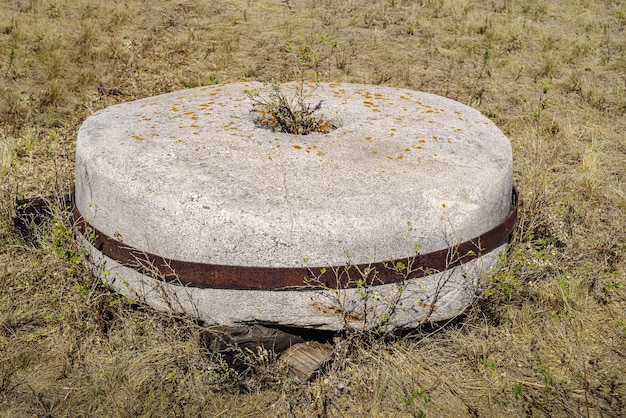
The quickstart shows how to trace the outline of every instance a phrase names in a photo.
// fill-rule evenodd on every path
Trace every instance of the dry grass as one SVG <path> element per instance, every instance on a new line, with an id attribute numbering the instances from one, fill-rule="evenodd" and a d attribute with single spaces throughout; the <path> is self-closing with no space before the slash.
<path id="1" fill-rule="evenodd" d="M 243 0 L 114 1 L 0 0 L 0 316 L 0 416 L 332 416 L 622 416 L 626 411 L 626 2 L 619 0 L 587 1 L 527 0 L 375 0 L 371 1 Z M 79 264 L 68 232 L 69 222 L 61 209 L 39 230 L 40 246 L 25 243 L 12 226 L 16 197 L 59 195 L 71 189 L 75 132 L 87 115 L 110 104 L 193 86 L 242 80 L 290 80 L 302 75 L 319 79 L 401 86 L 443 95 L 481 109 L 509 136 L 514 147 L 515 181 L 522 196 L 521 216 L 507 260 L 484 298 L 457 321 L 384 342 L 367 336 L 347 336 L 336 341 L 336 358 L 324 378 L 298 386 L 275 364 L 260 364 L 253 373 L 237 374 L 222 367 L 199 344 L 199 327 L 187 320 L 155 313 L 103 288 Z"/>

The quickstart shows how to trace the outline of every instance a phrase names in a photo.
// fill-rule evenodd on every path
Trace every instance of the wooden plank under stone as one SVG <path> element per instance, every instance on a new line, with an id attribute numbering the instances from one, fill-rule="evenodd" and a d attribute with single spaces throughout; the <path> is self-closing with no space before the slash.
<path id="1" fill-rule="evenodd" d="M 279 360 L 288 366 L 291 374 L 302 381 L 307 381 L 323 371 L 324 366 L 328 363 L 332 354 L 332 349 L 329 345 L 314 341 L 294 345 L 281 354 Z"/>

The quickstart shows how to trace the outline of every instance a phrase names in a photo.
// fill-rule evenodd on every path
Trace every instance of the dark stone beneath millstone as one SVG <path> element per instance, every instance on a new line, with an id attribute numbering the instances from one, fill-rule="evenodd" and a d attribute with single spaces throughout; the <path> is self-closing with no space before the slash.
<path id="1" fill-rule="evenodd" d="M 326 332 L 312 332 L 308 330 L 292 330 L 301 334 L 295 334 L 275 328 L 266 327 L 259 325 L 252 326 L 230 327 L 220 326 L 208 327 L 200 335 L 201 344 L 210 352 L 220 357 L 228 366 L 238 371 L 242 371 L 255 366 L 255 357 L 258 361 L 259 354 L 263 354 L 271 360 L 278 360 L 288 368 L 291 375 L 301 381 L 309 380 L 323 371 L 324 367 L 330 359 L 333 351 L 331 345 L 325 341 L 333 334 Z M 315 338 L 315 340 L 308 340 L 303 337 Z"/>
<path id="2" fill-rule="evenodd" d="M 231 368 L 238 369 L 246 368 L 248 365 L 247 355 L 251 353 L 258 353 L 259 349 L 266 350 L 272 354 L 277 355 L 296 344 L 305 342 L 307 340 L 298 335 L 288 333 L 278 329 L 265 327 L 260 325 L 234 327 L 220 326 L 208 327 L 201 334 L 201 343 L 211 352 L 220 355 Z"/>

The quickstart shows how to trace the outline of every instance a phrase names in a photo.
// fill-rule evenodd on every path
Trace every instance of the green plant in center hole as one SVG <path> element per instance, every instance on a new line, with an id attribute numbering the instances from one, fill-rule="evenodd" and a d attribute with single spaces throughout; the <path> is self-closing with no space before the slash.
<path id="1" fill-rule="evenodd" d="M 321 108 L 323 100 L 314 105 L 306 102 L 304 97 L 305 91 L 303 82 L 299 83 L 296 94 L 293 98 L 289 99 L 283 91 L 280 83 L 273 82 L 268 97 L 262 97 L 257 90 L 246 91 L 247 96 L 253 101 L 252 110 L 254 117 L 254 123 L 262 127 L 281 132 L 300 135 L 306 135 L 312 133 L 328 133 L 337 128 L 334 124 L 315 112 Z"/>

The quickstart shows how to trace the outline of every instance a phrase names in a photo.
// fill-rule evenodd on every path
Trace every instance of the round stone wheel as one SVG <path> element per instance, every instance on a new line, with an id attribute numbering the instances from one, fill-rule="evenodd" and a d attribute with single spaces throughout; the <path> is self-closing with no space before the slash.
<path id="1" fill-rule="evenodd" d="M 256 324 L 336 330 L 354 327 L 414 328 L 425 322 L 448 319 L 461 313 L 480 293 L 506 244 L 514 219 L 511 146 L 507 138 L 489 119 L 473 108 L 439 96 L 405 89 L 343 83 L 304 83 L 304 100 L 312 106 L 321 105 L 312 115 L 337 128 L 330 132 L 299 135 L 272 131 L 256 124 L 251 91 L 268 100 L 273 88 L 254 81 L 189 89 L 112 106 L 88 117 L 78 132 L 76 151 L 75 213 L 80 242 L 94 271 L 113 288 L 158 308 L 186 313 L 209 323 L 230 326 Z M 282 91 L 289 99 L 297 94 L 298 83 L 282 84 Z"/>

